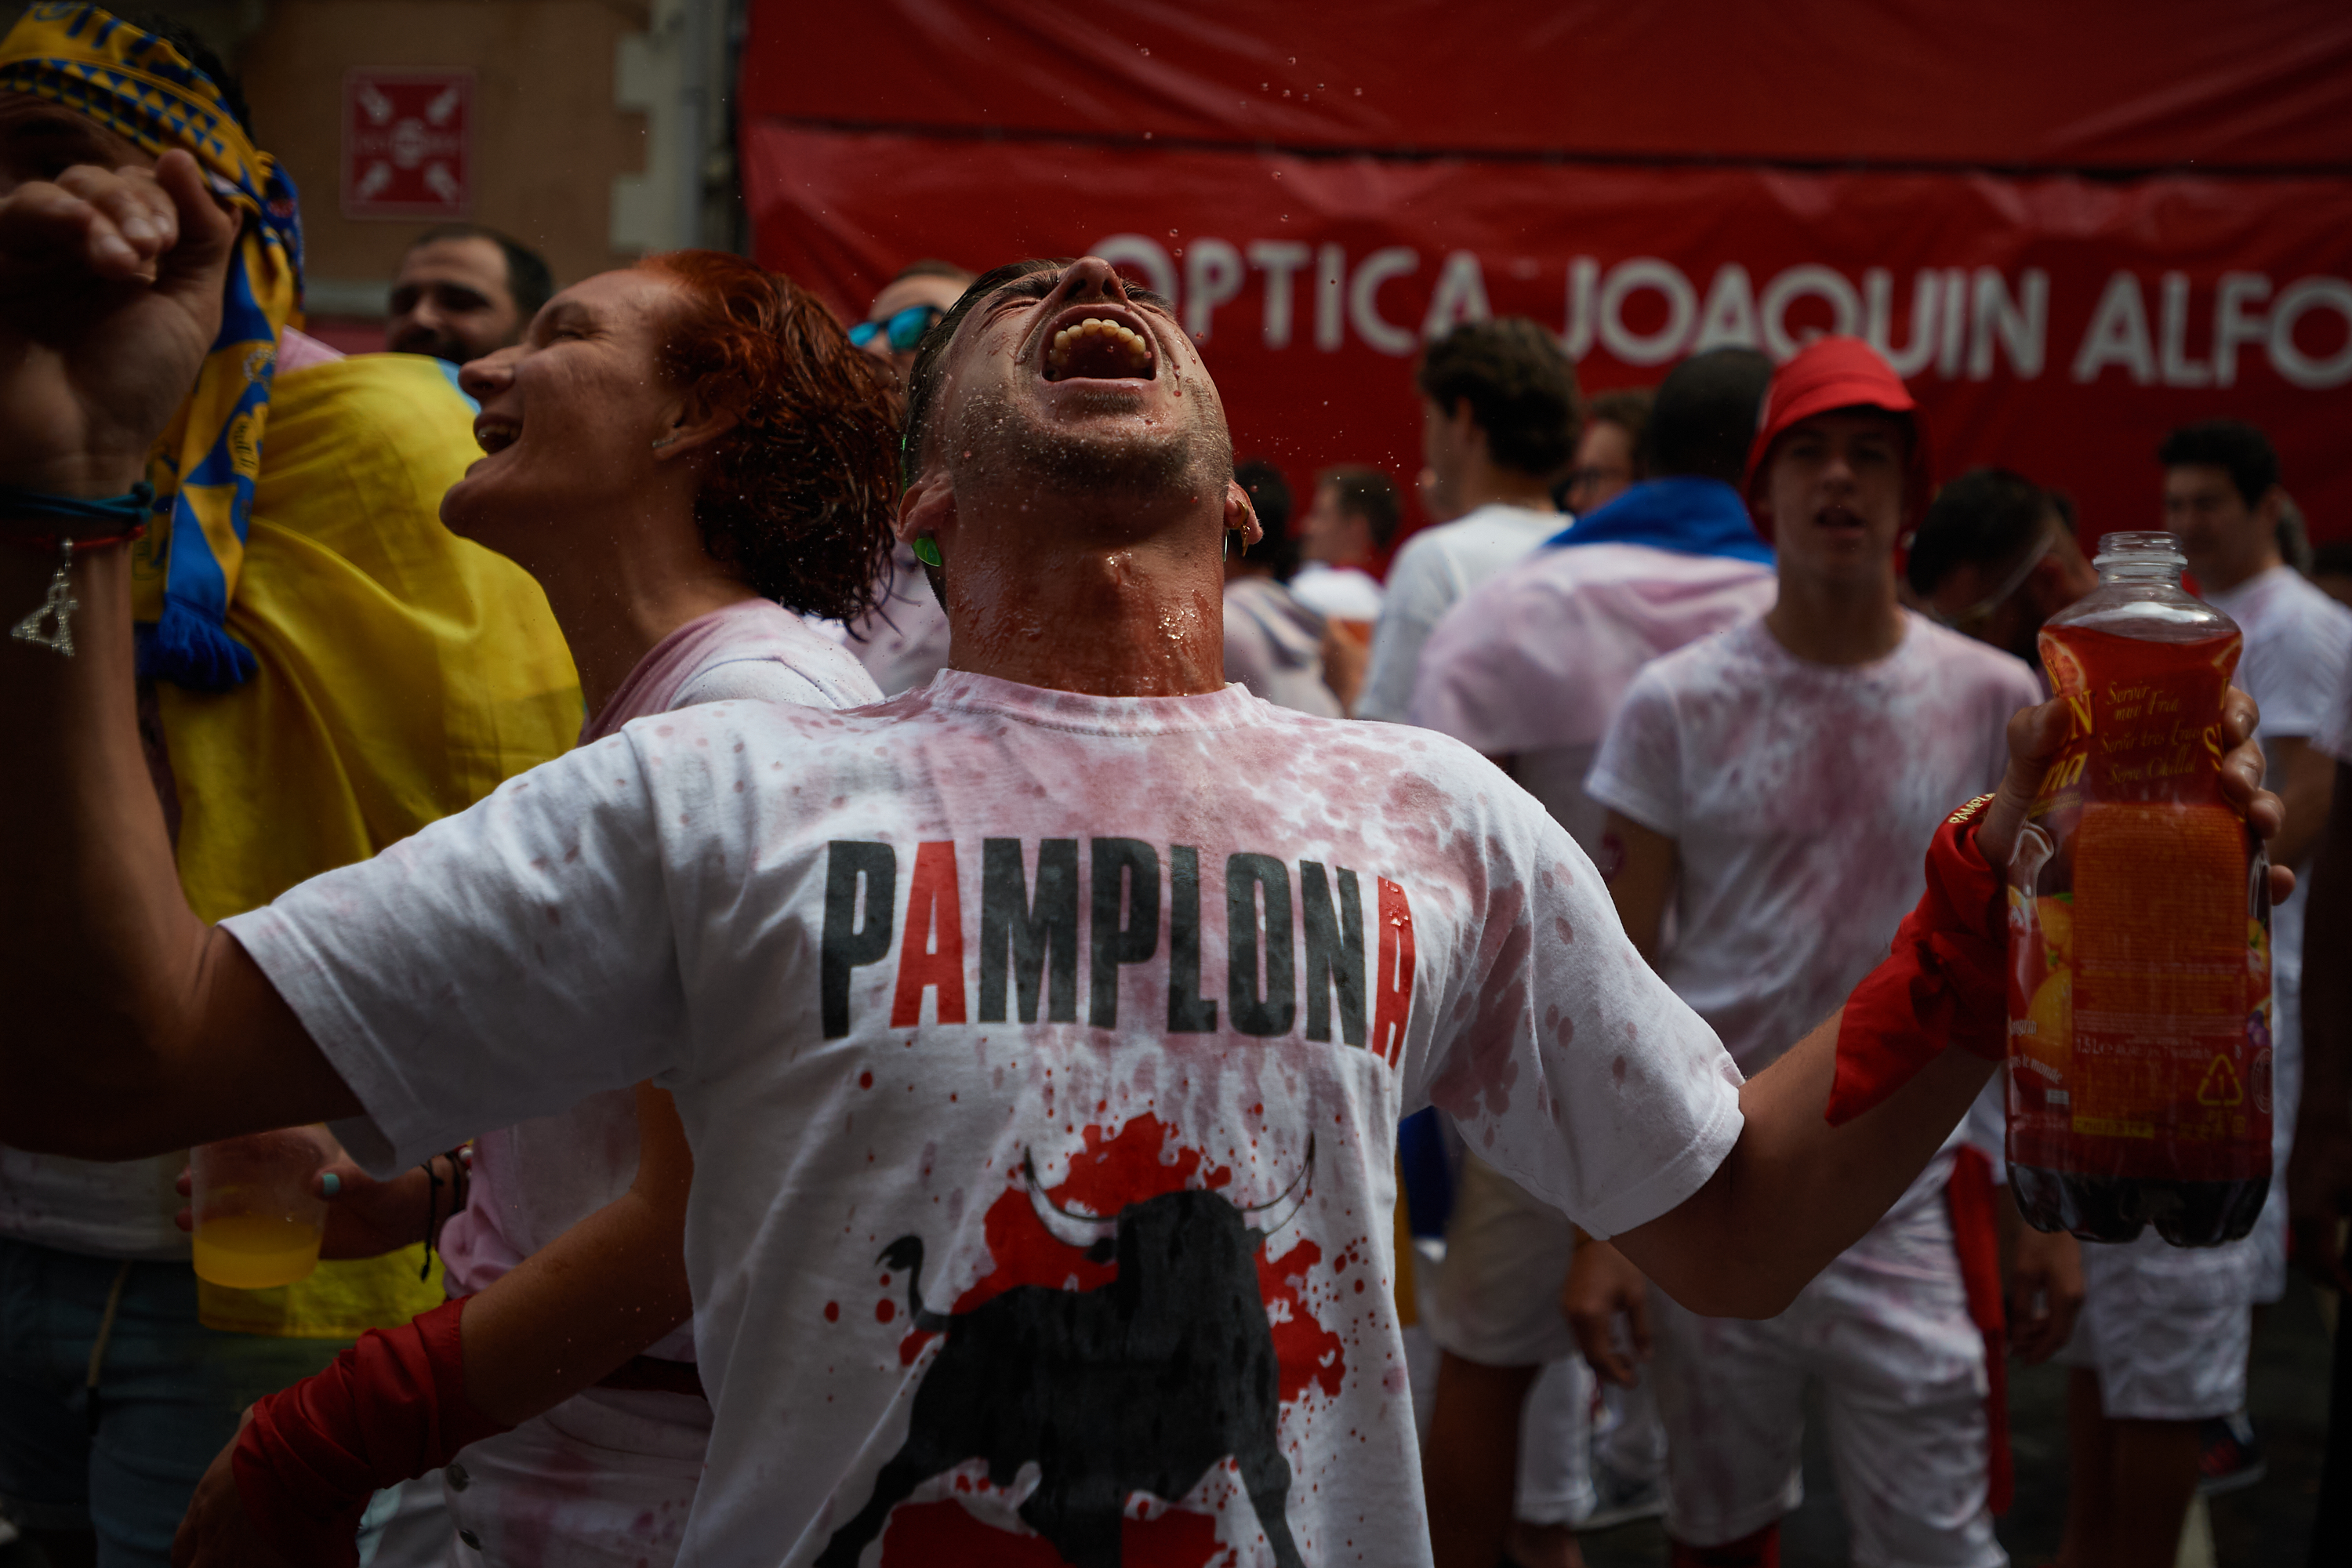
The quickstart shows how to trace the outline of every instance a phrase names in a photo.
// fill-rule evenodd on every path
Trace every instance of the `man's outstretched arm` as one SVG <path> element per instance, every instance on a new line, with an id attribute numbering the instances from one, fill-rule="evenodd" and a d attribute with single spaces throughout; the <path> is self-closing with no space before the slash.
<path id="1" fill-rule="evenodd" d="M 1824 1115 L 1835 1073 L 1840 1015 L 1830 1018 L 1740 1089 L 1744 1130 L 1730 1153 L 1705 1185 L 1673 1211 L 1612 1238 L 1627 1258 L 1685 1307 L 1712 1316 L 1767 1317 L 1783 1310 L 1805 1283 L 1876 1223 L 1935 1153 L 1991 1074 L 1995 1063 L 1962 1050 L 1945 1050 L 1872 1110 L 1833 1127 Z M 1977 832 L 1977 845 L 1990 866 L 2004 866 L 2042 777 L 2065 734 L 2063 711 L 2053 703 L 2021 711 L 2010 723 L 2011 765 Z M 2278 831 L 2284 813 L 2278 797 L 2262 789 L 2263 757 L 2252 740 L 2256 714 L 2252 701 L 2233 689 L 2226 719 L 2233 748 L 2221 766 L 2222 789 L 2266 840 Z M 2292 873 L 2273 868 L 2273 897 L 2292 887 Z"/>
<path id="2" fill-rule="evenodd" d="M 0 987 L 11 1016 L 0 1034 L 0 1141 L 31 1150 L 109 1159 L 150 1153 L 232 1133 L 354 1114 L 359 1104 L 242 948 L 188 910 L 136 731 L 128 549 L 118 545 L 78 552 L 71 572 L 73 658 L 29 640 L 0 639 L 0 731 L 10 736 L 9 763 L 0 774 Z M 236 226 L 211 201 L 193 161 L 175 152 L 149 174 L 81 169 L 0 195 L 0 274 L 19 283 L 0 293 L 0 409 L 41 411 L 0 430 L 0 489 L 88 499 L 124 493 L 141 478 L 146 449 L 191 384 L 217 321 L 222 277 Z M 11 624 L 47 596 L 60 552 L 26 543 L 30 536 L 94 532 L 34 515 L 0 494 L 0 623 Z"/>

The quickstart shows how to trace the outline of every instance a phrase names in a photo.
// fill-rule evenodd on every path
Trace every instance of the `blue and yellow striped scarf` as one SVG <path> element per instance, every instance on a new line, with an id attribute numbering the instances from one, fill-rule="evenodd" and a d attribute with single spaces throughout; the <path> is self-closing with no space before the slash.
<path id="1" fill-rule="evenodd" d="M 299 305 L 302 243 L 295 188 L 273 158 L 255 149 L 213 82 L 168 43 L 79 0 L 39 0 L 0 43 L 0 89 L 47 99 L 159 155 L 177 147 L 194 155 L 216 195 L 243 216 L 243 233 L 225 283 L 223 321 L 193 389 L 149 458 L 158 519 L 168 518 L 140 547 L 141 673 L 201 690 L 225 690 L 252 675 L 255 656 L 227 634 L 224 623 L 242 564 L 279 337 Z"/>

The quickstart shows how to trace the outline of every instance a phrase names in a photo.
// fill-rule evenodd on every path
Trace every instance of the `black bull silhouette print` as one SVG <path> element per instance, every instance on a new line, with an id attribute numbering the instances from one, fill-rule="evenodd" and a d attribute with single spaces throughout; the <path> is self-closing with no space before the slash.
<path id="1" fill-rule="evenodd" d="M 1038 1463 L 1038 1484 L 1018 1512 L 1074 1568 L 1120 1568 L 1122 1520 L 1129 1497 L 1139 1490 L 1170 1502 L 1189 1493 L 1211 1468 L 1233 1458 L 1265 1537 L 1283 1568 L 1304 1568 L 1286 1516 L 1291 1468 L 1278 1448 L 1279 1370 L 1254 1255 L 1297 1211 L 1309 1186 L 1315 1152 L 1311 1136 L 1300 1173 L 1278 1198 L 1246 1211 L 1213 1191 L 1182 1190 L 1139 1201 L 1105 1218 L 1074 1214 L 1045 1200 L 1027 1155 L 1023 1162 L 1033 1205 L 1055 1236 L 1118 1267 L 1113 1281 L 1084 1293 L 1035 1285 L 1014 1287 L 965 1313 L 942 1313 L 924 1307 L 919 1282 L 924 1243 L 911 1234 L 889 1244 L 878 1261 L 908 1276 L 908 1302 L 916 1328 L 947 1336 L 915 1396 L 907 1440 L 879 1472 L 867 1505 L 831 1537 L 818 1568 L 855 1568 L 866 1546 L 882 1533 L 890 1510 L 924 1481 L 975 1458 L 986 1460 L 991 1484 L 1008 1489 L 1027 1462 Z"/>

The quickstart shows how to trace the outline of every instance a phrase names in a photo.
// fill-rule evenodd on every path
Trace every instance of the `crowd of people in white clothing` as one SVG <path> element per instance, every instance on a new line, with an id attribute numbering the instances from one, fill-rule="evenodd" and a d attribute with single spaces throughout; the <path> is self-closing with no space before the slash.
<path id="1" fill-rule="evenodd" d="M 1422 408 L 1419 474 L 1237 462 L 1210 368 L 1167 304 L 1099 259 L 908 267 L 853 330 L 792 282 L 733 257 L 684 251 L 574 283 L 448 376 L 313 345 L 294 322 L 299 253 L 220 64 L 167 26 L 37 6 L 0 54 L 0 661 L 7 815 L 0 995 L 0 1514 L 62 1564 L 511 1564 L 1360 1563 L 1580 1568 L 1579 1532 L 1657 1514 L 1677 1568 L 1769 1568 L 1801 1491 L 1806 1390 L 1816 1388 L 1855 1563 L 1992 1568 L 2011 1484 L 2006 1364 L 2060 1358 L 2071 1379 L 2065 1568 L 2170 1564 L 2194 1492 L 2256 1473 L 2246 1389 L 2252 1310 L 2285 1290 L 2287 1258 L 2341 1274 L 2329 1209 L 2352 1166 L 2337 998 L 2301 961 L 2341 932 L 2329 864 L 2275 909 L 2276 1181 L 2255 1234 L 2221 1248 L 2084 1245 L 2022 1225 L 2003 1194 L 2001 1038 L 1956 1021 L 1901 1042 L 1840 1016 L 1873 976 L 1967 985 L 1897 940 L 1935 862 L 2000 868 L 2057 736 L 2034 634 L 2098 582 L 2096 531 L 2163 526 L 2245 639 L 2222 784 L 2285 868 L 2325 860 L 2352 749 L 2352 615 L 2295 570 L 2280 466 L 2260 431 L 2223 419 L 2150 437 L 2162 516 L 2086 520 L 2030 476 L 1940 468 L 1926 413 L 1860 339 L 1696 354 L 1650 387 L 1586 396 L 1559 337 L 1523 319 L 1467 321 L 1425 345 L 1396 393 Z M 215 1300 L 188 1278 L 184 1150 L 322 1122 L 320 1280 Z M 1831 1077 L 1858 1064 L 1884 1101 L 1832 1125 Z M 1957 943 L 2001 942 L 1992 905 L 1941 917 Z M 292 433 L 315 403 L 333 461 L 299 468 Z M 165 82 L 173 113 L 107 81 Z"/>

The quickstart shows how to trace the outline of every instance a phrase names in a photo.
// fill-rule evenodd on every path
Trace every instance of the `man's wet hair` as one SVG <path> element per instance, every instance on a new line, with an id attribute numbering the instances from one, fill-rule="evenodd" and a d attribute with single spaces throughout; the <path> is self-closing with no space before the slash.
<path id="1" fill-rule="evenodd" d="M 1528 318 L 1504 318 L 1461 324 L 1423 350 L 1414 378 L 1419 390 L 1450 417 L 1466 399 L 1477 426 L 1486 434 L 1489 457 L 1498 467 L 1549 481 L 1571 460 L 1580 434 L 1581 402 L 1574 369 L 1558 338 Z"/>
<path id="2" fill-rule="evenodd" d="M 2013 565 L 2038 542 L 2053 514 L 2072 532 L 2072 503 L 2008 468 L 1979 466 L 1951 480 L 1937 492 L 1910 543 L 1906 570 L 1910 587 L 1920 595 L 1931 595 L 1956 568 L 1969 564 L 1992 573 Z"/>
<path id="3" fill-rule="evenodd" d="M 1293 493 L 1279 466 L 1262 457 L 1236 464 L 1234 479 L 1249 498 L 1264 534 L 1259 543 L 1249 547 L 1248 557 L 1252 563 L 1269 567 L 1278 580 L 1287 581 L 1298 565 L 1298 542 L 1288 526 L 1294 509 Z"/>
<path id="4" fill-rule="evenodd" d="M 1340 465 L 1322 470 L 1317 477 L 1317 488 L 1332 487 L 1340 514 L 1366 521 L 1375 551 L 1385 552 L 1395 536 L 1402 518 L 1402 497 L 1397 486 L 1386 473 L 1366 465 Z"/>
<path id="5" fill-rule="evenodd" d="M 910 485 L 919 473 L 926 447 L 927 432 L 943 371 L 940 361 L 968 315 L 1000 290 L 1024 278 L 1045 271 L 1056 274 L 1076 263 L 1077 258 L 1031 258 L 993 268 L 971 282 L 954 306 L 930 326 L 920 342 L 908 381 L 905 426 L 901 449 L 901 468 L 903 480 Z M 1165 308 L 1168 303 L 1158 294 L 1121 279 L 1126 294 L 1132 300 Z"/>
<path id="6" fill-rule="evenodd" d="M 2259 505 L 2263 496 L 2280 481 L 2280 467 L 2274 448 L 2261 430 L 2240 420 L 2217 419 L 2183 426 L 2167 436 L 2158 449 L 2158 461 L 2166 467 L 2210 466 L 2223 468 L 2249 509 Z"/>
<path id="7" fill-rule="evenodd" d="M 1073 258 L 1025 259 L 993 268 L 972 281 L 953 306 L 926 331 L 918 347 L 915 360 L 908 374 L 900 464 L 903 482 L 912 484 L 921 468 L 929 420 L 943 372 L 940 363 L 945 349 L 971 310 L 1007 284 L 1038 272 L 1055 271 L 1072 264 Z"/>
<path id="8" fill-rule="evenodd" d="M 411 243 L 409 250 L 440 240 L 477 238 L 489 240 L 500 249 L 506 261 L 508 288 L 522 323 L 528 325 L 555 291 L 554 279 L 549 265 L 539 253 L 504 233 L 483 226 L 463 222 L 440 224 L 425 231 Z"/>
<path id="9" fill-rule="evenodd" d="M 1754 439 L 1760 408 L 1774 369 L 1770 358 L 1758 350 L 1725 346 L 1689 357 L 1675 367 L 1655 390 L 1645 435 L 1643 468 L 1652 477 L 1681 476 L 1711 479 L 1737 487 L 1742 482 L 1748 449 Z M 1601 413 L 1596 398 L 1591 416 Z"/>
<path id="10" fill-rule="evenodd" d="M 239 78 L 205 39 L 181 19 L 156 11 L 126 15 L 121 18 L 131 26 L 166 41 L 214 84 L 229 111 L 249 140 L 254 134 L 249 107 Z"/>

